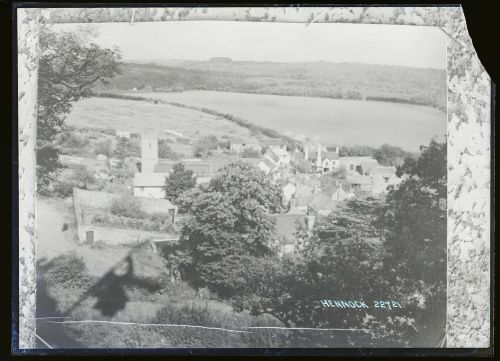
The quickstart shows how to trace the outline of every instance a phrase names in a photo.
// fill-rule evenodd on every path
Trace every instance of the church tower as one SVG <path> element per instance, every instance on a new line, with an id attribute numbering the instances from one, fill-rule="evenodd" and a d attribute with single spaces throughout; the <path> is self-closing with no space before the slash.
<path id="1" fill-rule="evenodd" d="M 143 133 L 141 137 L 141 155 L 142 159 L 141 166 L 141 173 L 154 173 L 154 168 L 158 163 L 158 134 L 155 132 L 149 131 Z"/>

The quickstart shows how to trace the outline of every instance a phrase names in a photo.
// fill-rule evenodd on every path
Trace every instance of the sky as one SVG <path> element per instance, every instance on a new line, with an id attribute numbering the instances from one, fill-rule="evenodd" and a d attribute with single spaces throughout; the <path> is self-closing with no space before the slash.
<path id="1" fill-rule="evenodd" d="M 307 26 L 303 23 L 283 23 L 212 21 L 169 21 L 165 22 L 135 23 L 111 23 L 95 24 L 99 35 L 94 41 L 104 47 L 118 46 L 121 50 L 124 60 L 145 60 L 174 59 L 207 60 L 213 57 L 229 57 L 235 60 L 286 62 L 323 61 L 342 62 L 357 62 L 373 64 L 396 65 L 425 68 L 437 68 L 444 69 L 446 65 L 446 35 L 439 29 L 435 27 L 390 25 L 315 23 Z M 74 24 L 54 25 L 55 29 L 69 30 L 79 25 Z"/>

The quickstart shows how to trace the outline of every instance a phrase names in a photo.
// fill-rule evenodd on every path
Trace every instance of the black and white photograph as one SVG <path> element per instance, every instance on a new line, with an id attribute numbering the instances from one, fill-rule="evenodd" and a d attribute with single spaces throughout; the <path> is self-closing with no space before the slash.
<path id="1" fill-rule="evenodd" d="M 216 19 L 226 9 L 210 9 L 215 18 L 198 20 L 141 21 L 134 9 L 129 21 L 44 21 L 37 25 L 36 116 L 34 206 L 36 294 L 34 347 L 38 349 L 331 348 L 447 348 L 447 313 L 449 261 L 449 131 L 448 59 L 449 33 L 435 26 L 330 22 L 329 12 L 316 7 L 302 22 L 275 21 L 270 15 L 262 21 L 225 21 Z"/>

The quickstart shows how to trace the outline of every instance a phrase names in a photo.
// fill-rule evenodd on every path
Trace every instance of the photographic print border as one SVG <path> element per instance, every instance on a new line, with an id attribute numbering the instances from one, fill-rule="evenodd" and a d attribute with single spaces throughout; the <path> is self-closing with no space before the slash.
<path id="1" fill-rule="evenodd" d="M 480 61 L 473 46 L 462 9 L 458 6 L 422 7 L 367 6 L 335 7 L 273 7 L 253 8 L 235 7 L 225 8 L 203 7 L 137 7 L 60 8 L 17 7 L 17 67 L 18 75 L 17 86 L 19 221 L 18 230 L 19 242 L 18 295 L 19 309 L 18 330 L 13 326 L 13 350 L 28 351 L 36 346 L 35 318 L 36 302 L 36 213 L 35 208 L 36 164 L 37 48 L 37 27 L 43 23 L 139 22 L 197 20 L 286 22 L 303 23 L 308 27 L 313 22 L 409 25 L 439 27 L 447 36 L 447 129 L 448 185 L 447 254 L 447 316 L 446 335 L 443 344 L 447 348 L 489 348 L 491 343 L 490 281 L 491 255 L 490 249 L 491 141 L 492 87 L 490 78 Z"/>

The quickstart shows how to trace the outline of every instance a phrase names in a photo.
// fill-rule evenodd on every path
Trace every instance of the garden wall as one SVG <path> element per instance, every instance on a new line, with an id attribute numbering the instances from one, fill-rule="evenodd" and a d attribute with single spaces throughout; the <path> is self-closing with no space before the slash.
<path id="1" fill-rule="evenodd" d="M 92 220 L 97 210 L 109 209 L 114 199 L 121 196 L 118 194 L 85 190 L 73 188 L 73 202 L 77 227 L 78 240 L 80 244 L 88 243 L 103 242 L 109 244 L 128 244 L 139 243 L 148 240 L 157 240 L 176 239 L 177 235 L 173 234 L 146 231 L 141 229 L 127 228 L 114 228 L 93 224 Z M 149 213 L 160 212 L 166 213 L 170 207 L 175 207 L 175 211 L 178 209 L 167 200 L 159 200 L 142 198 L 138 198 L 141 203 L 141 207 L 144 211 Z M 94 232 L 88 236 L 87 232 Z"/>

